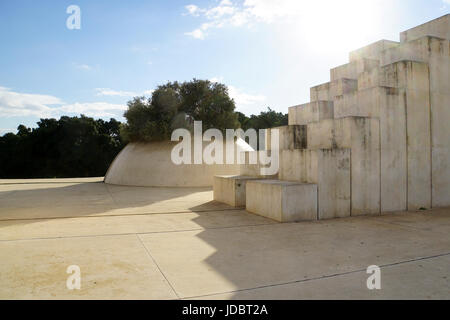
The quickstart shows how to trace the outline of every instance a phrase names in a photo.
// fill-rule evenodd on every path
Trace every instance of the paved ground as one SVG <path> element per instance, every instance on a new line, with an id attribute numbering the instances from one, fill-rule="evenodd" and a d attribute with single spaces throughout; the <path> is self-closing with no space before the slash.
<path id="1" fill-rule="evenodd" d="M 207 188 L 149 188 L 112 186 L 101 183 L 101 179 L 60 179 L 56 180 L 0 180 L 0 299 L 17 299 L 175 299 L 182 298 L 215 299 L 309 299 L 313 298 L 334 299 L 412 299 L 425 298 L 450 299 L 450 208 L 406 214 L 402 213 L 373 217 L 343 219 L 306 223 L 281 224 L 212 201 L 212 191 Z M 381 290 L 369 291 L 366 286 L 366 268 L 370 265 L 381 266 Z M 67 271 L 69 264 L 81 267 L 82 284 L 81 290 L 66 289 Z"/>

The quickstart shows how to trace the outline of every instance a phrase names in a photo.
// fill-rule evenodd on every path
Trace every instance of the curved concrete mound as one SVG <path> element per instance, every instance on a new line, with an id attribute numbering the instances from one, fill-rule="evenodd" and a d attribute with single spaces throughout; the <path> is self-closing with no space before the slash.
<path id="1" fill-rule="evenodd" d="M 185 165 L 187 164 L 175 165 L 171 160 L 171 153 L 173 148 L 178 142 L 165 141 L 163 142 L 141 143 L 130 143 L 119 153 L 110 166 L 105 176 L 105 183 L 118 185 L 139 186 L 172 187 L 205 187 L 213 185 L 213 179 L 214 175 L 238 175 L 240 166 L 238 164 L 228 165 L 216 165 L 199 164 Z M 238 149 L 253 150 L 244 140 L 236 144 Z M 204 148 L 208 143 L 204 143 Z"/>

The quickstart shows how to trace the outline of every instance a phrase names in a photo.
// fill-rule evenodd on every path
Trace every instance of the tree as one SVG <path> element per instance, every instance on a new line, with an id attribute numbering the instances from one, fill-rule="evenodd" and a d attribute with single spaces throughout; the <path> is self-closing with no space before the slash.
<path id="1" fill-rule="evenodd" d="M 193 81 L 184 83 L 180 86 L 181 100 L 180 110 L 195 120 L 203 122 L 203 129 L 206 130 L 211 128 L 215 128 L 221 130 L 239 128 L 239 123 L 237 115 L 234 111 L 235 107 L 234 100 L 229 97 L 228 88 L 223 84 L 206 80 L 198 80 L 194 79 Z"/>
<path id="2" fill-rule="evenodd" d="M 280 112 L 277 112 L 268 107 L 268 109 L 266 112 L 262 112 L 258 115 L 252 115 L 248 117 L 241 113 L 238 113 L 239 122 L 240 122 L 242 129 L 246 130 L 252 128 L 256 130 L 284 126 L 288 125 L 288 114 L 284 114 Z"/>
<path id="3" fill-rule="evenodd" d="M 114 158 L 124 145 L 119 131 L 120 123 L 113 118 L 109 121 L 97 120 L 81 115 L 80 117 L 62 117 L 58 120 L 54 119 L 41 119 L 37 124 L 37 128 L 31 129 L 20 124 L 17 134 L 9 133 L 0 138 L 0 178 L 30 178 L 103 176 Z"/>
<path id="4" fill-rule="evenodd" d="M 170 139 L 172 131 L 178 128 L 192 129 L 193 121 L 202 121 L 203 129 L 216 128 L 221 130 L 238 128 L 239 124 L 237 115 L 234 111 L 236 103 L 229 97 L 227 87 L 223 84 L 202 80 L 193 79 L 192 81 L 183 83 L 171 82 L 158 86 L 150 98 L 136 97 L 128 103 L 128 109 L 123 116 L 128 120 L 121 131 L 125 139 L 129 141 L 157 141 Z"/>

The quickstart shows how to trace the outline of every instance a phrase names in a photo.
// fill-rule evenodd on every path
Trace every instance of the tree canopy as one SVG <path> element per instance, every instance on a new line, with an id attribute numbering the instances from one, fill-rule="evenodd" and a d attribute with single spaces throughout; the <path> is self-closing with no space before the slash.
<path id="1" fill-rule="evenodd" d="M 266 112 L 262 112 L 258 115 L 252 115 L 249 117 L 242 113 L 238 112 L 238 119 L 243 130 L 246 130 L 250 128 L 257 130 L 284 126 L 288 125 L 288 114 L 284 114 L 280 112 L 277 112 L 268 107 L 268 109 Z"/>
<path id="2" fill-rule="evenodd" d="M 245 130 L 252 128 L 256 130 L 288 125 L 288 115 L 270 109 L 257 115 L 247 116 L 239 112 L 235 112 L 235 102 L 229 96 L 227 87 L 219 83 L 195 79 L 189 82 L 169 82 L 156 88 L 150 98 L 136 97 L 128 103 L 128 109 L 124 115 L 127 121 L 124 125 L 114 119 L 107 121 L 84 116 L 72 117 L 63 116 L 59 119 L 40 119 L 36 128 L 31 129 L 23 125 L 18 126 L 16 134 L 8 133 L 0 138 L 0 178 L 39 178 L 103 176 L 115 157 L 128 141 L 157 141 L 170 139 L 173 130 L 179 128 L 192 129 L 194 120 L 202 121 L 204 131 L 210 128 L 225 129 L 234 129 L 240 127 Z"/>
<path id="3" fill-rule="evenodd" d="M 111 162 L 124 145 L 119 131 L 120 123 L 114 119 L 110 119 L 110 121 L 98 120 L 81 115 L 80 117 L 70 117 L 64 116 L 59 119 L 42 119 L 37 123 L 39 127 L 32 129 L 19 125 L 17 134 L 8 133 L 0 138 L 0 178 L 34 178 L 57 177 L 77 177 L 104 176 Z"/>
<path id="4" fill-rule="evenodd" d="M 220 130 L 239 128 L 238 116 L 235 112 L 235 102 L 229 97 L 227 87 L 222 84 L 205 80 L 194 80 L 182 83 L 172 82 L 158 86 L 150 98 L 137 97 L 128 103 L 128 109 L 124 115 L 128 122 L 123 127 L 122 134 L 128 141 L 150 141 L 169 140 L 173 130 L 180 128 L 192 129 L 193 121 L 202 121 L 203 129 L 216 128 Z"/>

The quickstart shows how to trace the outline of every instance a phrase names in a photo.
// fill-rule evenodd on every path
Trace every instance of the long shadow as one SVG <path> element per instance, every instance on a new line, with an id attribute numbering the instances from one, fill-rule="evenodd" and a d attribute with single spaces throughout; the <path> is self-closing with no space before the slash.
<path id="1" fill-rule="evenodd" d="M 37 223 L 51 219 L 60 219 L 114 216 L 129 217 L 139 215 L 168 214 L 190 212 L 197 214 L 192 220 L 198 227 L 196 237 L 202 241 L 202 245 L 214 247 L 215 253 L 207 257 L 204 261 L 213 268 L 214 272 L 225 278 L 236 286 L 242 286 L 247 287 L 245 278 L 262 276 L 253 274 L 255 265 L 246 265 L 240 264 L 240 253 L 232 248 L 240 247 L 247 251 L 248 246 L 254 245 L 252 249 L 256 259 L 252 259 L 253 263 L 264 264 L 265 243 L 255 243 L 250 237 L 250 242 L 246 243 L 249 238 L 248 230 L 243 232 L 241 227 L 249 228 L 253 225 L 273 224 L 272 221 L 263 218 L 212 200 L 211 188 L 187 188 L 135 187 L 110 185 L 99 182 L 59 182 L 53 183 L 0 183 L 0 236 L 3 228 Z M 42 234 L 46 237 L 44 229 Z"/>
<path id="2" fill-rule="evenodd" d="M 4 226 L 31 224 L 49 219 L 114 216 L 129 217 L 137 215 L 170 214 L 181 212 L 192 212 L 196 214 L 192 220 L 199 228 L 179 239 L 185 240 L 189 244 L 174 242 L 170 245 L 173 251 L 164 254 L 165 257 L 154 257 L 158 263 L 165 259 L 179 259 L 183 256 L 188 259 L 179 263 L 191 264 L 192 269 L 177 268 L 168 278 L 176 286 L 192 276 L 192 287 L 197 286 L 186 296 L 205 295 L 229 291 L 232 298 L 248 298 L 247 292 L 238 290 L 254 288 L 261 286 L 293 282 L 308 278 L 351 271 L 359 264 L 351 255 L 366 250 L 361 242 L 373 242 L 373 249 L 379 247 L 384 250 L 376 250 L 382 259 L 383 252 L 390 250 L 388 245 L 371 239 L 376 239 L 377 228 L 364 226 L 369 235 L 364 235 L 350 221 L 346 227 L 341 223 L 330 224 L 326 222 L 291 224 L 276 224 L 270 220 L 241 211 L 220 203 L 212 201 L 211 188 L 162 188 L 115 186 L 97 182 L 79 183 L 74 182 L 66 184 L 23 184 L 6 188 L 0 183 L 0 235 Z M 399 229 L 402 235 L 395 238 L 400 243 L 407 241 L 406 234 Z M 166 234 L 162 239 L 173 240 L 174 235 Z M 166 219 L 164 223 L 172 224 L 172 220 Z M 193 260 L 189 260 L 189 256 L 200 257 Z M 374 263 L 379 263 L 379 258 L 374 257 Z M 179 254 L 179 257 L 170 257 L 171 254 Z M 229 286 L 223 285 L 224 278 Z M 324 254 L 316 255 L 322 250 Z M 352 252 L 347 254 L 347 248 Z"/>
<path id="3" fill-rule="evenodd" d="M 239 277 L 222 262 L 228 259 L 232 253 L 226 239 L 215 237 L 216 232 L 224 233 L 223 230 L 241 226 L 258 225 L 272 222 L 261 217 L 254 216 L 243 211 L 212 200 L 211 188 L 183 188 L 137 187 L 108 185 L 101 182 L 58 182 L 52 183 L 0 183 L 0 238 L 2 233 L 2 228 L 7 228 L 11 226 L 23 226 L 53 219 L 83 218 L 96 217 L 130 217 L 139 215 L 168 214 L 190 212 L 195 213 L 195 217 L 191 220 L 198 226 L 199 238 L 207 245 L 214 246 L 217 253 L 206 261 L 219 273 L 233 283 L 239 284 Z M 42 229 L 42 239 L 46 237 L 46 229 Z M 41 236 L 29 236 L 30 239 L 41 238 Z M 44 224 L 44 228 L 53 227 Z M 170 218 L 163 223 L 170 223 Z M 56 238 L 49 234 L 48 238 Z M 116 221 L 125 221 L 120 218 Z M 69 235 L 74 234 L 71 230 Z"/>
<path id="4" fill-rule="evenodd" d="M 25 224 L 50 219 L 136 215 L 192 212 L 191 206 L 193 202 L 197 204 L 196 212 L 223 210 L 231 209 L 229 207 L 214 201 L 208 202 L 203 200 L 204 194 L 212 190 L 208 187 L 182 188 L 160 187 L 138 187 L 109 185 L 102 182 L 85 182 L 81 183 L 73 182 L 48 182 L 44 183 L 0 183 L 0 187 L 7 190 L 0 191 L 0 221 L 2 225 Z"/>

